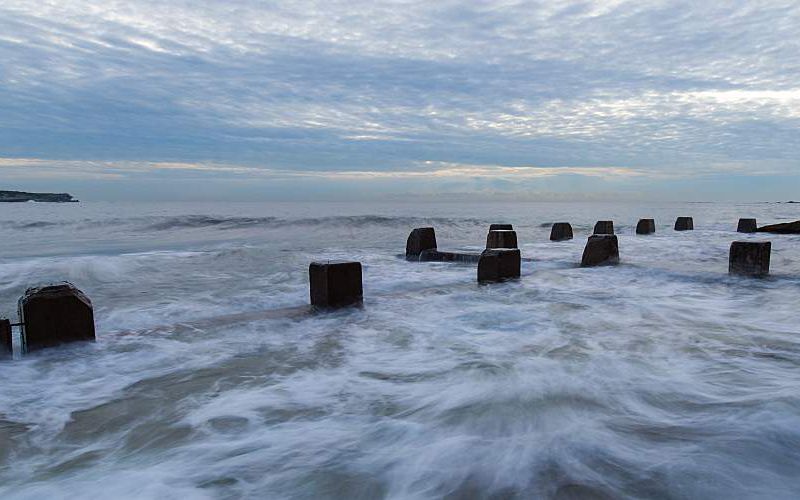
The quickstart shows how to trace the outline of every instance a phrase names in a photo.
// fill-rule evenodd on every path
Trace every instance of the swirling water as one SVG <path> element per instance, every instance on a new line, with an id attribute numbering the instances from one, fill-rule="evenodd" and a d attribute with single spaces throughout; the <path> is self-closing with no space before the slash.
<path id="1" fill-rule="evenodd" d="M 99 341 L 39 352 L 0 363 L 0 498 L 720 498 L 799 498 L 800 483 L 800 236 L 735 234 L 737 217 L 756 217 L 763 223 L 800 219 L 798 204 L 632 204 L 616 203 L 422 204 L 155 204 L 85 203 L 70 205 L 21 204 L 0 207 L 0 315 L 15 317 L 15 302 L 28 285 L 69 279 L 93 298 Z M 521 280 L 489 286 L 476 285 L 474 264 L 410 263 L 398 257 L 413 226 L 435 225 L 441 249 L 480 251 L 490 222 L 514 223 L 525 258 Z M 230 316 L 306 304 L 308 262 L 328 258 L 357 259 L 364 263 L 365 307 L 323 314 Z M 772 240 L 772 276 L 763 280 L 727 276 L 727 247 L 735 239 Z M 622 264 L 583 270 L 576 265 L 595 219 L 614 219 L 620 239 Z M 548 242 L 549 224 L 561 220 L 573 222 L 575 240 Z M 670 226 L 677 215 L 694 215 L 696 231 L 675 233 Z M 656 217 L 656 235 L 633 235 L 637 219 Z"/>

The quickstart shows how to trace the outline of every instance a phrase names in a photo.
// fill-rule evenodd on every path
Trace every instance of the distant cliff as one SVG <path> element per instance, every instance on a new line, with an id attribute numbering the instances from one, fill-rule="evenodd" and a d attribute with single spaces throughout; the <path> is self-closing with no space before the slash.
<path id="1" fill-rule="evenodd" d="M 25 202 L 29 201 L 44 202 L 55 202 L 59 203 L 70 202 L 79 202 L 69 194 L 65 193 L 33 193 L 14 191 L 0 191 L 0 202 Z"/>

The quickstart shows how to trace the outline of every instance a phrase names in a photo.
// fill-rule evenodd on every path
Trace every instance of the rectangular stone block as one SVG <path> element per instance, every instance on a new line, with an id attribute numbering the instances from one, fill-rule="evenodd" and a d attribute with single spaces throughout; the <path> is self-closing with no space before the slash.
<path id="1" fill-rule="evenodd" d="M 655 224 L 654 219 L 640 219 L 637 224 L 636 230 L 636 234 L 644 235 L 645 234 L 650 234 L 655 233 Z"/>
<path id="2" fill-rule="evenodd" d="M 489 229 L 490 231 L 497 230 L 513 230 L 512 224 L 491 224 Z"/>
<path id="3" fill-rule="evenodd" d="M 486 246 L 487 249 L 498 248 L 509 248 L 513 249 L 518 247 L 516 231 L 511 230 L 493 230 L 488 232 Z"/>
<path id="4" fill-rule="evenodd" d="M 18 303 L 19 315 L 22 326 L 22 338 L 23 352 L 29 352 L 70 342 L 95 340 L 95 329 L 92 304 L 88 297 L 70 283 L 59 284 L 28 289 Z"/>
<path id="5" fill-rule="evenodd" d="M 419 256 L 418 260 L 421 262 L 452 262 L 475 263 L 479 261 L 480 255 L 468 253 L 446 252 L 435 250 L 424 250 Z"/>
<path id="6" fill-rule="evenodd" d="M 674 229 L 676 231 L 680 231 L 693 230 L 693 217 L 678 217 L 675 222 Z"/>
<path id="7" fill-rule="evenodd" d="M 0 318 L 0 358 L 11 356 L 13 354 L 12 339 L 12 329 L 10 320 Z"/>
<path id="8" fill-rule="evenodd" d="M 553 241 L 559 241 L 568 240 L 573 238 L 573 232 L 571 224 L 566 222 L 558 222 L 554 223 L 551 229 L 550 240 Z"/>
<path id="9" fill-rule="evenodd" d="M 733 274 L 751 276 L 766 276 L 769 272 L 771 246 L 771 242 L 734 241 L 731 245 L 729 255 L 729 273 Z"/>
<path id="10" fill-rule="evenodd" d="M 582 256 L 581 267 L 589 267 L 603 265 L 613 265 L 619 263 L 619 249 L 617 236 L 604 234 L 594 235 L 589 237 Z"/>
<path id="11" fill-rule="evenodd" d="M 312 262 L 309 267 L 310 291 L 310 301 L 313 306 L 326 308 L 331 307 L 342 307 L 361 303 L 363 299 L 362 267 L 360 262 L 337 261 L 327 261 L 323 262 Z"/>
<path id="12" fill-rule="evenodd" d="M 740 218 L 738 221 L 737 232 L 744 233 L 752 233 L 756 232 L 757 228 L 757 220 L 754 218 Z"/>
<path id="13" fill-rule="evenodd" d="M 593 233 L 596 234 L 605 234 L 614 235 L 614 230 L 613 221 L 605 220 L 607 221 L 598 221 L 595 225 Z"/>
<path id="14" fill-rule="evenodd" d="M 519 249 L 487 249 L 482 252 L 478 265 L 477 278 L 479 283 L 494 282 L 520 277 L 521 261 L 521 255 Z"/>
<path id="15" fill-rule="evenodd" d="M 406 253 L 406 257 L 416 257 L 426 250 L 435 250 L 437 247 L 435 232 L 433 227 L 426 227 L 422 228 L 414 228 L 407 239 Z"/>

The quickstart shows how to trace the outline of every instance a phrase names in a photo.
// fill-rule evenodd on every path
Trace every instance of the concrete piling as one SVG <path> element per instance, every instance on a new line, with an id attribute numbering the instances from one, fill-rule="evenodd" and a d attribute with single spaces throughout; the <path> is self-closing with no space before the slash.
<path id="1" fill-rule="evenodd" d="M 606 234 L 597 234 L 589 237 L 582 256 L 581 267 L 590 267 L 602 265 L 611 265 L 619 263 L 619 249 L 617 236 Z"/>
<path id="2" fill-rule="evenodd" d="M 513 228 L 512 224 L 491 224 L 489 230 L 489 231 L 498 230 L 513 230 Z"/>
<path id="3" fill-rule="evenodd" d="M 10 320 L 6 319 L 0 318 L 0 358 L 11 356 L 13 354 L 12 339 L 12 333 Z"/>
<path id="4" fill-rule="evenodd" d="M 733 274 L 749 276 L 766 276 L 769 272 L 771 246 L 771 242 L 734 241 L 731 245 L 729 256 L 729 273 Z"/>
<path id="5" fill-rule="evenodd" d="M 693 217 L 678 217 L 675 222 L 674 229 L 676 231 L 680 231 L 693 230 Z"/>
<path id="6" fill-rule="evenodd" d="M 559 241 L 568 240 L 573 238 L 573 232 L 571 224 L 567 222 L 558 222 L 554 223 L 551 229 L 550 240 L 553 241 Z"/>
<path id="7" fill-rule="evenodd" d="M 607 220 L 605 221 L 599 221 L 595 224 L 593 234 L 597 235 L 606 234 L 613 235 L 614 233 L 613 221 Z"/>
<path id="8" fill-rule="evenodd" d="M 654 219 L 640 219 L 637 224 L 636 229 L 636 234 L 643 235 L 655 233 L 656 227 L 655 229 L 655 224 Z"/>
<path id="9" fill-rule="evenodd" d="M 70 342 L 95 340 L 95 329 L 92 303 L 86 295 L 70 283 L 65 283 L 28 289 L 18 303 L 19 315 L 22 326 L 22 336 L 23 353 Z"/>
<path id="10" fill-rule="evenodd" d="M 751 233 L 756 232 L 757 228 L 757 220 L 754 218 L 740 218 L 738 221 L 737 232 L 744 233 Z"/>
<path id="11" fill-rule="evenodd" d="M 312 262 L 309 267 L 310 295 L 310 301 L 312 306 L 323 308 L 334 308 L 360 304 L 363 299 L 362 267 L 360 262 L 344 261 L 325 261 L 323 262 Z"/>
<path id="12" fill-rule="evenodd" d="M 407 240 L 406 253 L 406 258 L 417 258 L 424 250 L 436 250 L 437 246 L 435 232 L 433 227 L 426 227 L 422 228 L 416 228 L 412 230 Z"/>
<path id="13" fill-rule="evenodd" d="M 510 249 L 518 248 L 517 237 L 516 232 L 512 230 L 493 230 L 488 232 L 486 246 L 487 249 L 502 248 L 512 248 Z"/>
<path id="14" fill-rule="evenodd" d="M 479 283 L 496 282 L 519 277 L 521 266 L 521 255 L 519 249 L 515 249 L 495 248 L 482 251 L 478 265 L 477 278 Z"/>

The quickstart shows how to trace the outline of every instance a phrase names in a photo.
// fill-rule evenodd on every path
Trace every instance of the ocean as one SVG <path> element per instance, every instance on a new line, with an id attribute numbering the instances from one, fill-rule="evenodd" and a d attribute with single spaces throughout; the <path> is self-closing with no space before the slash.
<path id="1" fill-rule="evenodd" d="M 0 204 L 0 315 L 16 319 L 16 301 L 28 287 L 67 279 L 94 301 L 98 342 L 65 346 L 0 361 L 0 499 L 107 498 L 183 499 L 204 498 L 350 499 L 677 498 L 795 499 L 800 493 L 800 235 L 736 234 L 738 217 L 755 217 L 762 224 L 800 219 L 800 204 L 650 203 L 84 203 L 70 204 Z M 401 257 L 411 228 L 434 225 L 441 250 L 481 251 L 489 223 L 513 223 L 524 258 L 521 279 L 494 285 L 477 285 L 475 264 L 409 262 Z M 260 314 L 308 304 L 308 263 L 328 259 L 360 260 L 364 265 L 364 307 L 316 314 Z M 733 240 L 772 240 L 771 275 L 762 280 L 727 275 L 728 248 Z M 620 239 L 620 266 L 578 268 L 587 236 L 598 219 L 613 219 Z M 571 221 L 576 235 L 572 241 L 549 242 L 550 224 Z M 647 216 L 656 219 L 655 235 L 635 236 L 636 221 Z M 677 216 L 694 216 L 695 231 L 675 232 L 671 228 Z"/>

